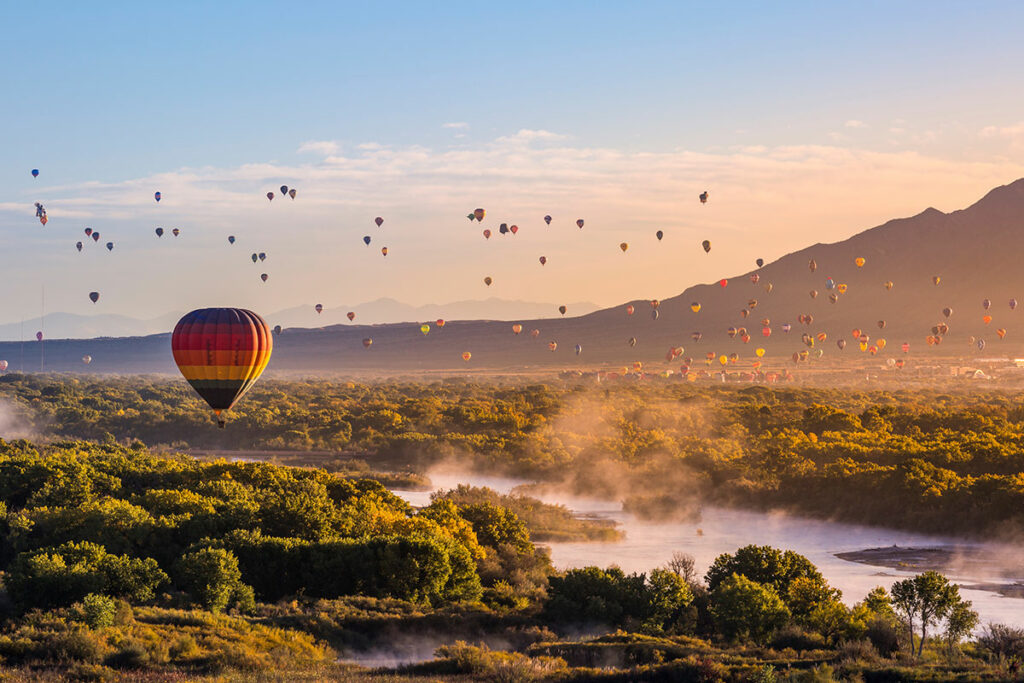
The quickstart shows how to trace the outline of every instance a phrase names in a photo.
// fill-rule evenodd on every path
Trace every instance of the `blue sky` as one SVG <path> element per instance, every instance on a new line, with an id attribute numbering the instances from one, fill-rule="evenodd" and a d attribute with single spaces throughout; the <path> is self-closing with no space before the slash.
<path id="1" fill-rule="evenodd" d="M 9 246 L 0 263 L 18 300 L 33 301 L 45 282 L 55 311 L 154 314 L 212 303 L 273 309 L 304 303 L 346 304 L 388 295 L 416 304 L 492 296 L 607 304 L 642 296 L 669 296 L 696 282 L 747 270 L 754 257 L 773 258 L 811 242 L 838 238 L 929 205 L 955 210 L 992 187 L 1024 176 L 1024 3 L 8 3 L 0 26 L 0 227 Z M 94 223 L 120 245 L 103 262 L 97 253 L 75 253 L 82 227 Z M 375 215 L 385 215 L 387 232 L 373 235 L 393 250 L 385 266 L 358 241 Z M 269 287 L 254 284 L 247 250 L 260 249 L 275 257 Z M 476 227 L 497 227 L 497 221 L 522 222 L 523 234 L 505 242 L 484 241 Z M 567 224 L 584 215 L 593 229 L 544 233 L 536 222 L 545 212 Z M 293 206 L 267 205 L 262 194 L 284 183 L 301 189 Z M 153 226 L 175 224 L 191 239 L 170 246 L 152 236 Z M 484 202 L 496 224 L 472 227 L 461 217 Z M 693 248 L 709 235 L 724 247 L 713 262 Z M 45 201 L 52 221 L 43 229 L 32 218 L 32 201 Z M 713 203 L 702 214 L 692 199 L 703 189 L 712 189 Z M 663 226 L 672 240 L 654 245 L 650 233 Z M 533 268 L 540 253 L 552 261 L 542 276 Z M 239 249 L 226 248 L 226 234 L 239 233 Z M 93 307 L 84 297 L 99 288 L 105 294 Z M 484 274 L 495 275 L 495 288 L 479 287 Z M 624 258 L 620 240 L 637 245 Z"/>

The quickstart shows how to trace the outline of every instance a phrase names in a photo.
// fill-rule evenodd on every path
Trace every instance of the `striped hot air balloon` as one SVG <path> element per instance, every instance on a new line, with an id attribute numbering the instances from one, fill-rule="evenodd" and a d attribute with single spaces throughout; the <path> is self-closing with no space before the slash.
<path id="1" fill-rule="evenodd" d="M 259 377 L 269 361 L 273 345 L 270 329 L 262 318 L 249 310 L 233 308 L 208 308 L 191 311 L 179 320 L 171 339 L 172 353 L 182 375 L 214 411 L 222 428 L 226 424 L 222 412 L 230 409 L 251 387 Z"/>

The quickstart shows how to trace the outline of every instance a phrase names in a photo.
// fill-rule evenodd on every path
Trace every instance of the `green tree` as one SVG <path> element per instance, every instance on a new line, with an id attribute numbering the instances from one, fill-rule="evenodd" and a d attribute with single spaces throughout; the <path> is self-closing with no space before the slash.
<path id="1" fill-rule="evenodd" d="M 916 654 L 920 657 L 927 637 L 929 627 L 935 625 L 944 618 L 955 605 L 960 601 L 959 588 L 938 572 L 928 571 L 916 576 L 894 583 L 891 590 L 893 606 L 904 619 L 911 636 L 911 650 L 914 651 L 913 638 L 915 624 L 920 624 L 920 639 Z"/>
<path id="2" fill-rule="evenodd" d="M 958 650 L 960 642 L 974 630 L 979 625 L 979 614 L 971 609 L 972 602 L 958 599 L 951 607 L 946 615 L 945 637 L 949 656 L 951 659 Z"/>
<path id="3" fill-rule="evenodd" d="M 783 551 L 767 546 L 749 545 L 739 549 L 733 554 L 723 554 L 716 559 L 706 574 L 705 578 L 709 590 L 713 592 L 719 584 L 728 579 L 734 574 L 741 575 L 752 581 L 770 586 L 785 602 L 789 597 L 791 584 L 798 579 L 806 579 L 810 581 L 801 583 L 800 596 L 818 589 L 823 594 L 831 590 L 818 570 L 806 557 L 789 550 Z"/>
<path id="4" fill-rule="evenodd" d="M 722 581 L 718 582 L 711 594 L 711 611 L 717 631 L 730 640 L 750 640 L 764 644 L 778 628 L 785 624 L 790 615 L 786 606 L 772 586 L 753 581 L 742 575 L 734 574 Z"/>
<path id="5" fill-rule="evenodd" d="M 178 582 L 196 601 L 206 609 L 215 612 L 223 611 L 231 602 L 247 603 L 252 589 L 241 582 L 241 574 L 236 556 L 230 551 L 219 548 L 204 548 L 184 555 L 177 565 Z"/>

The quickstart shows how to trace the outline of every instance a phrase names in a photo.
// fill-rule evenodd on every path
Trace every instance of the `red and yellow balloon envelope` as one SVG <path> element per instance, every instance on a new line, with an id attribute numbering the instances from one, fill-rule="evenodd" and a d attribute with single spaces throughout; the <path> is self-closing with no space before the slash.
<path id="1" fill-rule="evenodd" d="M 214 411 L 222 428 L 225 422 L 222 412 L 230 409 L 252 386 L 262 373 L 270 359 L 273 345 L 270 329 L 262 318 L 249 310 L 233 308 L 206 308 L 192 311 L 180 319 L 171 337 L 172 353 L 182 375 Z"/>

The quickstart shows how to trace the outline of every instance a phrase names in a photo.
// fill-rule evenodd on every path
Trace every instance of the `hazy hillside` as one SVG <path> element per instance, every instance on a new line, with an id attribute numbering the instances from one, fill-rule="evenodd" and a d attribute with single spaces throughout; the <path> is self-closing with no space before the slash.
<path id="1" fill-rule="evenodd" d="M 850 335 L 854 326 L 890 343 L 880 357 L 901 356 L 900 343 L 910 342 L 912 360 L 934 355 L 976 357 L 979 353 L 967 340 L 972 336 L 987 340 L 986 357 L 1024 353 L 1024 306 L 1012 312 L 1007 303 L 1012 297 L 1024 301 L 1024 179 L 995 189 L 971 207 L 948 214 L 930 208 L 913 217 L 893 220 L 835 244 L 815 244 L 747 273 L 729 274 L 725 289 L 716 283 L 696 286 L 660 304 L 658 320 L 652 320 L 649 301 L 633 301 L 635 315 L 626 315 L 626 303 L 582 316 L 557 319 L 521 319 L 523 334 L 512 335 L 511 322 L 453 321 L 423 337 L 418 323 L 379 325 L 339 324 L 313 329 L 288 328 L 277 338 L 269 371 L 344 372 L 348 370 L 399 370 L 469 368 L 595 367 L 600 364 L 622 365 L 637 359 L 663 368 L 666 349 L 683 345 L 686 356 L 700 358 L 710 351 L 720 354 L 739 353 L 746 363 L 759 345 L 767 348 L 766 365 L 778 365 L 801 348 L 800 334 L 826 332 L 825 359 L 864 359 Z M 112 372 L 173 371 L 167 334 L 149 337 L 45 342 L 47 370 L 86 370 L 80 359 L 85 352 L 95 359 L 88 371 Z M 924 340 L 946 306 L 953 308 L 948 336 L 940 347 L 929 348 Z M 18 368 L 23 347 L 16 343 L 0 343 L 0 356 Z M 25 367 L 39 368 L 39 344 L 24 344 Z M 748 345 L 725 335 L 729 326 L 746 326 L 752 337 Z M 835 304 L 829 302 L 828 277 L 849 287 Z M 984 298 L 992 300 L 990 325 L 982 322 Z M 762 337 L 760 319 L 770 318 L 771 338 Z M 411 320 L 441 317 L 415 308 Z M 812 326 L 797 323 L 799 314 L 813 315 Z M 747 319 L 740 317 L 752 298 L 758 300 Z M 342 308 L 324 314 L 324 322 L 336 320 Z M 851 343 L 840 352 L 834 342 L 842 337 Z M 467 349 L 474 355 L 467 365 L 459 356 Z M 365 351 L 360 340 L 372 336 L 373 346 Z M 558 341 L 558 351 L 548 352 L 547 341 Z M 572 347 L 581 343 L 584 353 L 576 358 Z M 695 330 L 704 334 L 700 343 L 690 339 Z M 1006 328 L 1006 338 L 999 341 L 995 329 Z M 689 309 L 695 300 L 703 306 L 698 314 Z M 867 259 L 862 269 L 854 264 L 857 256 Z M 788 335 L 781 330 L 786 321 L 794 326 Z M 488 302 L 463 302 L 460 306 L 480 304 L 486 309 Z M 627 343 L 633 335 L 639 341 L 633 349 Z M 818 266 L 814 273 L 807 266 L 812 258 Z M 749 277 L 756 272 L 761 280 L 754 285 Z M 890 292 L 883 285 L 889 279 L 895 284 Z M 535 340 L 528 332 L 535 328 L 541 332 Z M 579 313 L 571 305 L 569 316 Z M 941 276 L 938 287 L 931 279 Z"/>

